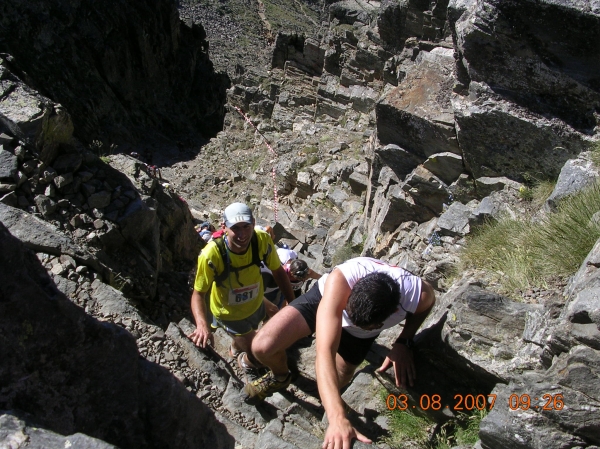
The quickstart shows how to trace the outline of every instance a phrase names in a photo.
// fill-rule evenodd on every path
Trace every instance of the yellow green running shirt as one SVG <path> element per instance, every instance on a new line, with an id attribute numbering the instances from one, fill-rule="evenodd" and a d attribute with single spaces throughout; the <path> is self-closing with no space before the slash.
<path id="1" fill-rule="evenodd" d="M 194 290 L 205 293 L 210 289 L 210 308 L 213 315 L 220 320 L 241 320 L 246 318 L 256 311 L 262 303 L 264 290 L 260 268 L 254 264 L 243 270 L 238 272 L 231 270 L 229 277 L 224 280 L 220 289 L 214 282 L 215 272 L 208 263 L 209 259 L 216 268 L 218 274 L 225 270 L 225 266 L 215 242 L 211 240 L 199 255 L 197 271 L 194 286 Z M 269 269 L 275 270 L 281 266 L 280 261 L 269 235 L 265 231 L 255 230 L 258 239 L 259 257 L 262 258 L 268 252 L 265 262 Z M 240 255 L 227 251 L 231 267 L 242 267 L 252 263 L 252 247 L 250 243 L 245 253 Z"/>

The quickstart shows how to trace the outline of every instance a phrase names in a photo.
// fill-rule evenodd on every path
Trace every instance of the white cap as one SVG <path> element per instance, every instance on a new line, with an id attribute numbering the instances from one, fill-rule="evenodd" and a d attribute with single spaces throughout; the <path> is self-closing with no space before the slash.
<path id="1" fill-rule="evenodd" d="M 284 264 L 290 260 L 297 259 L 298 257 L 296 252 L 289 249 L 279 248 L 276 250 L 279 258 L 282 264 Z"/>
<path id="2" fill-rule="evenodd" d="M 242 203 L 233 203 L 226 208 L 223 215 L 223 220 L 225 223 L 226 227 L 230 228 L 236 224 L 243 222 L 247 223 L 252 224 L 253 217 L 252 212 L 246 204 Z"/>

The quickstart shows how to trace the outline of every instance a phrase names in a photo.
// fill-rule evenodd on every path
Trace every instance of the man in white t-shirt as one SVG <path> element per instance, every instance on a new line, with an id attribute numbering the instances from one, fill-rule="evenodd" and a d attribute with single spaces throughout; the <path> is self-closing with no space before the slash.
<path id="1" fill-rule="evenodd" d="M 277 314 L 259 331 L 252 344 L 252 353 L 261 363 L 270 368 L 270 372 L 245 386 L 245 391 L 250 401 L 260 400 L 289 385 L 289 372 L 285 350 L 296 341 L 316 331 L 316 371 L 318 388 L 329 422 L 323 447 L 338 449 L 349 447 L 354 437 L 366 443 L 371 441 L 354 429 L 346 417 L 340 389 L 350 382 L 356 369 L 364 359 L 372 344 L 381 331 L 405 321 L 402 331 L 379 370 L 384 371 L 393 364 L 397 386 L 413 385 L 416 376 L 412 353 L 413 337 L 435 304 L 434 290 L 429 284 L 406 270 L 372 258 L 358 257 L 337 266 L 329 275 L 323 275 L 316 285 Z"/>
<path id="2" fill-rule="evenodd" d="M 300 296 L 302 287 L 306 280 L 311 279 L 316 280 L 320 279 L 321 275 L 312 270 L 305 261 L 299 259 L 297 253 L 293 250 L 282 248 L 277 248 L 276 252 L 289 279 L 296 298 Z M 265 287 L 264 296 L 273 303 L 280 309 L 287 304 L 283 294 L 274 280 L 270 270 L 262 264 L 261 273 L 263 277 L 263 282 Z"/>

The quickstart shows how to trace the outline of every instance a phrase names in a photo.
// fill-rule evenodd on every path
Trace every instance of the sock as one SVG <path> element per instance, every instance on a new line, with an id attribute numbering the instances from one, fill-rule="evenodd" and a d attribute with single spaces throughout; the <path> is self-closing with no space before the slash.
<path id="1" fill-rule="evenodd" d="M 242 358 L 242 364 L 243 364 L 245 368 L 249 368 L 256 369 L 256 367 L 250 360 L 246 352 L 244 355 Z"/>

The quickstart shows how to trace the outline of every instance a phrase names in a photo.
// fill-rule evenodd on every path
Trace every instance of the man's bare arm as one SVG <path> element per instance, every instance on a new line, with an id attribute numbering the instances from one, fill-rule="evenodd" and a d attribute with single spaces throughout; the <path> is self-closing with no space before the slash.
<path id="1" fill-rule="evenodd" d="M 295 299 L 295 296 L 289 279 L 282 266 L 277 269 L 272 271 L 273 276 L 279 288 L 283 293 L 286 300 L 289 303 Z"/>
<path id="2" fill-rule="evenodd" d="M 416 370 L 414 365 L 412 349 L 397 341 L 392 347 L 390 352 L 379 369 L 382 372 L 388 369 L 393 362 L 396 384 L 399 387 L 406 388 L 408 384 L 412 387 L 416 378 Z M 425 320 L 435 305 L 435 293 L 432 286 L 425 281 L 422 281 L 422 288 L 418 306 L 414 313 L 407 315 L 403 329 L 398 339 L 412 340 L 419 328 Z"/>
<path id="3" fill-rule="evenodd" d="M 317 381 L 320 397 L 328 417 L 329 424 L 325 437 L 323 447 L 329 449 L 350 447 L 352 439 L 356 438 L 364 442 L 371 442 L 355 430 L 345 416 L 345 412 L 339 389 L 339 381 L 336 366 L 336 356 L 340 340 L 342 328 L 342 313 L 347 303 L 351 290 L 343 274 L 339 270 L 335 270 L 328 276 L 325 286 L 325 290 L 317 312 L 316 333 L 316 371 Z"/>
<path id="4" fill-rule="evenodd" d="M 423 280 L 422 285 L 421 294 L 417 308 L 413 314 L 407 315 L 404 327 L 399 337 L 402 338 L 412 339 L 416 334 L 418 329 L 428 316 L 435 304 L 435 293 L 432 286 L 427 282 Z"/>
<path id="5" fill-rule="evenodd" d="M 196 290 L 193 290 L 191 301 L 191 308 L 196 324 L 196 329 L 192 334 L 188 336 L 195 345 L 204 348 L 208 344 L 212 344 L 214 341 L 214 337 L 210 329 L 207 319 L 207 313 L 205 299 L 206 293 L 200 292 Z"/>

